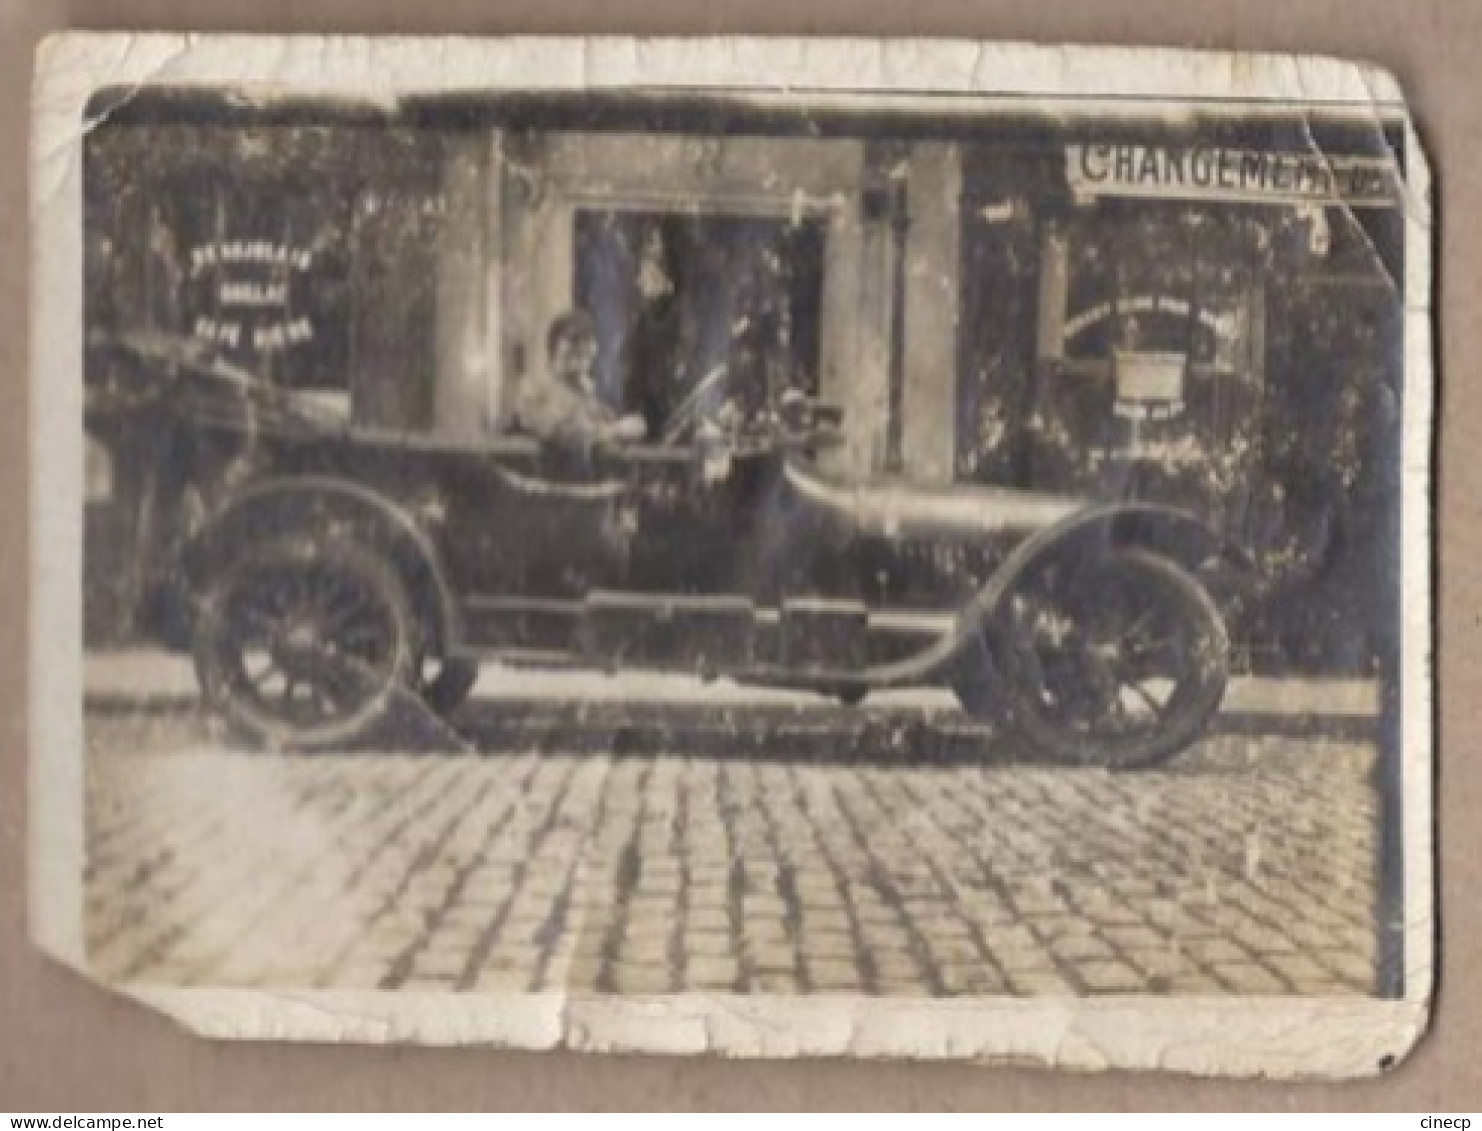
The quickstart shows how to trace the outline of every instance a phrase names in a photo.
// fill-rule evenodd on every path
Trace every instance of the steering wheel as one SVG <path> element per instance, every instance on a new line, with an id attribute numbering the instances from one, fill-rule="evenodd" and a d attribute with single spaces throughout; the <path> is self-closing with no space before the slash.
<path id="1" fill-rule="evenodd" d="M 701 378 L 680 404 L 676 406 L 666 421 L 661 433 L 661 442 L 668 447 L 681 443 L 697 421 L 700 407 L 707 395 L 723 381 L 728 371 L 724 363 L 714 367 Z"/>

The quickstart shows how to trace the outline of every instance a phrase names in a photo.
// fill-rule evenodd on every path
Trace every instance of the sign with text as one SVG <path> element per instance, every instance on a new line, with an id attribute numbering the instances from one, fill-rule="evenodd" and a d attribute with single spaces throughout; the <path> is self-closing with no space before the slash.
<path id="1" fill-rule="evenodd" d="M 313 266 L 313 250 L 283 242 L 262 240 L 221 240 L 191 248 L 191 276 L 209 278 L 211 290 L 193 324 L 194 334 L 232 351 L 273 352 L 314 338 L 313 321 L 303 313 L 295 313 L 292 297 L 295 279 L 306 275 Z"/>
<path id="2" fill-rule="evenodd" d="M 1328 155 L 1323 153 L 1244 150 L 1216 146 L 1119 144 L 1070 144 L 1066 148 L 1067 182 L 1078 198 L 1104 196 L 1218 200 L 1237 203 L 1292 204 L 1342 204 L 1355 207 L 1382 207 L 1394 205 L 1399 197 L 1394 163 L 1378 158 Z"/>

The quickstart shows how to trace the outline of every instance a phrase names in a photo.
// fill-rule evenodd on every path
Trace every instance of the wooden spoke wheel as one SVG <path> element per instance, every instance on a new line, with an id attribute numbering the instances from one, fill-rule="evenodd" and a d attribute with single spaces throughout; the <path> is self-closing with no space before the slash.
<path id="1" fill-rule="evenodd" d="M 387 560 L 362 544 L 345 540 L 316 543 L 306 538 L 289 538 L 266 544 L 231 562 L 204 594 L 195 624 L 194 651 L 198 675 L 208 704 L 251 743 L 269 748 L 314 751 L 354 745 L 374 735 L 399 697 L 412 694 L 418 654 L 416 624 L 404 583 Z"/>
<path id="2" fill-rule="evenodd" d="M 1132 548 L 1084 562 L 1068 554 L 1032 570 L 1012 591 L 994 626 L 995 651 L 1003 674 L 1003 713 L 1009 724 L 1046 755 L 1068 763 L 1123 768 L 1153 765 L 1179 752 L 1201 735 L 1221 702 L 1228 675 L 1228 638 L 1220 612 L 1202 585 L 1179 565 L 1157 554 Z"/>

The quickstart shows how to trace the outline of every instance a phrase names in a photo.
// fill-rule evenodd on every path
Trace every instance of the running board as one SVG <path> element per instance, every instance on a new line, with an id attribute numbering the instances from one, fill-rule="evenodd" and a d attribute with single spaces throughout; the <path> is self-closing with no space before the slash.
<path id="1" fill-rule="evenodd" d="M 950 633 L 955 619 L 949 614 L 896 609 L 872 610 L 860 601 L 810 597 L 788 598 L 777 607 L 758 607 L 746 596 L 731 594 L 655 594 L 597 589 L 583 598 L 477 596 L 464 601 L 464 651 L 531 667 L 640 668 L 690 672 L 702 676 L 754 672 L 770 682 L 858 681 L 861 670 L 875 664 L 900 660 Z"/>

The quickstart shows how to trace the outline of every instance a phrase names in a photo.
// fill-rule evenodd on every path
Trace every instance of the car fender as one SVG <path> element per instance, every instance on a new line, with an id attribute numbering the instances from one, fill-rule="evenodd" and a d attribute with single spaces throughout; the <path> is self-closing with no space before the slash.
<path id="1" fill-rule="evenodd" d="M 461 621 L 439 550 L 426 528 L 405 505 L 365 485 L 328 476 L 306 475 L 260 479 L 233 494 L 211 514 L 183 552 L 184 575 L 194 590 L 243 548 L 299 530 L 314 540 L 342 531 L 387 552 L 406 581 L 417 611 L 433 640 L 445 650 L 455 648 L 462 638 Z"/>
<path id="2" fill-rule="evenodd" d="M 1221 578 L 1229 578 L 1229 589 L 1211 593 L 1219 604 L 1229 607 L 1233 593 L 1243 590 L 1256 575 L 1252 560 L 1230 540 L 1193 513 L 1151 502 L 1091 506 L 1040 530 L 1018 544 L 971 600 L 959 610 L 951 630 L 935 643 L 913 657 L 859 672 L 859 683 L 870 686 L 911 686 L 955 671 L 968 673 L 971 679 L 993 680 L 995 665 L 982 628 L 1026 572 L 1056 554 L 1067 552 L 1088 553 L 1100 549 L 1137 546 L 1162 554 L 1206 579 L 1210 566 L 1217 566 Z"/>
<path id="3" fill-rule="evenodd" d="M 1048 557 L 1074 547 L 1079 552 L 1137 547 L 1158 553 L 1202 576 L 1216 569 L 1242 580 L 1253 580 L 1257 572 L 1252 558 L 1226 535 L 1192 512 L 1156 503 L 1135 502 L 1092 506 L 1040 531 L 1020 544 L 1001 566 L 990 583 L 1001 582 L 998 600 L 1023 572 Z"/>
<path id="4" fill-rule="evenodd" d="M 1250 557 L 1227 537 L 1192 512 L 1156 503 L 1124 503 L 1092 506 L 1039 531 L 1019 544 L 1000 566 L 973 601 L 967 613 L 979 620 L 992 613 L 1022 575 L 1048 558 L 1069 551 L 1083 554 L 1132 547 L 1149 550 L 1171 559 L 1196 574 L 1205 575 L 1216 569 L 1232 578 L 1253 579 L 1256 570 Z"/>
<path id="5" fill-rule="evenodd" d="M 1151 503 L 1124 503 L 1090 507 L 1032 535 L 1013 550 L 959 618 L 956 633 L 975 634 L 979 625 L 994 613 L 1022 576 L 1051 557 L 1068 552 L 1087 554 L 1132 547 L 1148 550 L 1170 559 L 1201 578 L 1221 605 L 1229 604 L 1230 596 L 1256 575 L 1254 564 L 1246 553 L 1198 516 L 1174 507 Z"/>

